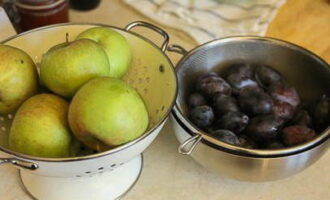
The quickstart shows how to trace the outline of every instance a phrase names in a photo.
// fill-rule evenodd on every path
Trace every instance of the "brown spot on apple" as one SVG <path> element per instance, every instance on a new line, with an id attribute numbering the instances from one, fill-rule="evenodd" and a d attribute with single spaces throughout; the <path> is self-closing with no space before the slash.
<path id="1" fill-rule="evenodd" d="M 159 67 L 159 71 L 162 73 L 166 72 L 165 71 L 165 69 L 163 65 L 161 64 Z"/>

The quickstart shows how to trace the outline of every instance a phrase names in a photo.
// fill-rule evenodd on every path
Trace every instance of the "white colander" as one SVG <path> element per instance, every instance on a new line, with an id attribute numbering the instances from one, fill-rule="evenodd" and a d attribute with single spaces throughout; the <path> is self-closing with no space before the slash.
<path id="1" fill-rule="evenodd" d="M 171 62 L 165 53 L 169 42 L 169 37 L 166 32 L 155 26 L 144 22 L 133 22 L 124 29 L 98 24 L 60 24 L 37 29 L 6 39 L 2 43 L 14 46 L 25 51 L 33 58 L 36 63 L 40 61 L 42 54 L 46 52 L 49 48 L 59 43 L 64 42 L 66 33 L 69 35 L 69 40 L 73 40 L 81 32 L 89 28 L 97 26 L 105 26 L 113 29 L 119 32 L 128 40 L 133 52 L 133 58 L 132 65 L 124 80 L 138 90 L 145 102 L 149 113 L 150 121 L 150 125 L 147 132 L 135 140 L 114 149 L 92 155 L 59 159 L 42 158 L 25 155 L 11 151 L 8 147 L 7 140 L 10 127 L 14 114 L 9 114 L 4 116 L 0 116 L 0 154 L 1 152 L 0 164 L 12 164 L 21 169 L 23 174 L 27 172 L 32 179 L 41 176 L 61 178 L 78 178 L 89 177 L 101 173 L 109 171 L 137 157 L 148 147 L 158 134 L 162 128 L 168 115 L 171 110 L 176 97 L 177 85 L 176 76 Z M 133 27 L 140 26 L 160 33 L 164 38 L 164 42 L 160 48 L 150 41 L 135 33 L 130 31 Z"/>

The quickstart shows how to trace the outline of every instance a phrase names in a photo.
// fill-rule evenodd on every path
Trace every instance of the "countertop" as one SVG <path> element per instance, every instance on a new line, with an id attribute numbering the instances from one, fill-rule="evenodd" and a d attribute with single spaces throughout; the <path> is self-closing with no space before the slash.
<path id="1" fill-rule="evenodd" d="M 123 199 L 128 200 L 159 200 L 163 199 L 218 200 L 222 199 L 239 200 L 243 199 L 248 200 L 326 200 L 330 199 L 330 150 L 312 166 L 297 175 L 279 181 L 263 183 L 255 183 L 241 182 L 220 177 L 205 170 L 188 156 L 184 156 L 177 153 L 178 143 L 175 138 L 170 122 L 168 121 L 158 137 L 144 153 L 144 167 L 140 178 L 135 186 Z M 269 28 L 267 35 L 273 37 L 284 39 L 302 46 L 316 53 L 330 63 L 330 2 L 326 0 L 313 1 L 309 0 L 289 0 L 280 10 Z M 140 14 L 129 8 L 120 0 L 113 0 L 109 1 L 103 0 L 100 7 L 92 11 L 86 12 L 71 11 L 71 22 L 92 22 L 110 24 L 119 27 L 123 27 L 130 22 L 137 20 L 151 21 Z M 0 166 L 0 200 L 30 200 L 20 187 L 16 169 L 10 166 Z M 163 27 L 171 36 L 171 43 L 179 44 L 188 49 L 197 46 L 195 42 L 184 33 L 167 27 Z M 157 43 L 160 39 L 156 34 L 142 32 L 149 38 Z M 178 56 L 170 55 L 174 63 L 178 60 Z"/>

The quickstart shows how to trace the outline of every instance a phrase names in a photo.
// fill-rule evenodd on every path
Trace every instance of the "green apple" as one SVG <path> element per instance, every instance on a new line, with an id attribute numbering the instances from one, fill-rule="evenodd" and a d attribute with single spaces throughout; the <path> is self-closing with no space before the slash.
<path id="1" fill-rule="evenodd" d="M 106 52 L 108 56 L 110 65 L 110 77 L 121 78 L 127 72 L 129 68 L 131 63 L 132 57 L 131 49 L 125 37 L 116 31 L 110 28 L 104 27 L 95 27 L 86 30 L 78 35 L 77 39 L 86 38 L 94 40 L 102 46 Z"/>
<path id="2" fill-rule="evenodd" d="M 148 126 L 148 113 L 145 105 L 142 99 L 136 90 L 121 80 L 116 78 L 106 77 L 100 77 L 92 80 L 85 84 L 76 94 L 73 98 L 69 108 L 69 112 L 68 116 L 71 129 L 76 137 L 87 146 L 93 149 L 100 151 L 108 149 L 125 143 L 135 139 L 145 132 Z"/>
<path id="3" fill-rule="evenodd" d="M 40 74 L 41 82 L 50 90 L 59 95 L 66 97 L 72 97 L 79 88 L 85 83 L 91 79 L 96 77 L 109 75 L 109 62 L 106 54 L 102 47 L 94 41 L 87 39 L 80 39 L 72 42 L 68 42 L 57 45 L 49 49 L 47 53 L 43 55 L 40 66 Z"/>
<path id="4" fill-rule="evenodd" d="M 0 44 L 0 114 L 6 114 L 18 108 L 21 103 L 36 93 L 37 89 L 37 72 L 36 67 L 30 56 L 23 51 L 17 48 L 11 46 Z"/>
<path id="5" fill-rule="evenodd" d="M 9 147 L 14 151 L 29 155 L 43 157 L 67 157 L 71 155 L 73 150 L 72 151 L 71 145 L 74 140 L 69 128 L 67 121 L 68 103 L 58 96 L 51 94 L 40 94 L 27 99 L 18 110 L 15 116 L 10 130 L 9 139 Z"/>

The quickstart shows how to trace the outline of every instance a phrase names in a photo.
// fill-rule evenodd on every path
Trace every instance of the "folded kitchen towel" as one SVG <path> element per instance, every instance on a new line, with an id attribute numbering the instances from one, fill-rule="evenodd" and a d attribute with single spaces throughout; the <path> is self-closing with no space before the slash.
<path id="1" fill-rule="evenodd" d="M 284 4 L 286 0 L 123 0 L 129 5 L 148 17 L 162 24 L 184 31 L 195 39 L 199 43 L 203 43 L 217 38 L 236 35 L 263 35 L 266 33 L 268 26 L 275 15 L 280 6 Z"/>
<path id="2" fill-rule="evenodd" d="M 0 41 L 1 41 L 6 38 L 10 36 L 12 36 L 16 34 L 16 32 L 9 19 L 5 11 L 1 6 L 0 9 Z"/>

